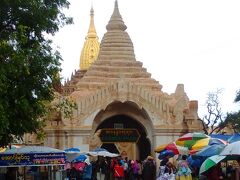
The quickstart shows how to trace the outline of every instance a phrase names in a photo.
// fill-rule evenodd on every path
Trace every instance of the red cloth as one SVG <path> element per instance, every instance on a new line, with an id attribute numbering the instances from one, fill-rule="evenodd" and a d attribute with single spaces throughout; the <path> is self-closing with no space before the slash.
<path id="1" fill-rule="evenodd" d="M 116 164 L 114 168 L 114 177 L 124 177 L 124 170 L 123 166 L 121 166 L 117 164 Z"/>
<path id="2" fill-rule="evenodd" d="M 77 162 L 79 163 L 74 163 L 73 166 L 76 170 L 83 171 L 84 168 L 86 164 L 84 163 L 86 162 Z"/>

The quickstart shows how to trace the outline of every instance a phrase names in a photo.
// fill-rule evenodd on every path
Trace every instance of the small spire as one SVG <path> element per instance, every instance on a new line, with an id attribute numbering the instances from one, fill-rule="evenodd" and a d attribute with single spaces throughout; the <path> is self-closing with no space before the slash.
<path id="1" fill-rule="evenodd" d="M 97 35 L 94 23 L 94 11 L 93 6 L 91 6 L 90 15 L 90 23 L 88 33 L 86 38 L 88 38 L 95 37 L 93 38 L 97 37 Z"/>
<path id="2" fill-rule="evenodd" d="M 124 23 L 120 14 L 118 7 L 118 2 L 119 1 L 115 0 L 115 4 L 113 13 L 107 26 L 106 25 L 107 30 L 120 30 L 124 31 L 128 28 L 127 27 Z"/>

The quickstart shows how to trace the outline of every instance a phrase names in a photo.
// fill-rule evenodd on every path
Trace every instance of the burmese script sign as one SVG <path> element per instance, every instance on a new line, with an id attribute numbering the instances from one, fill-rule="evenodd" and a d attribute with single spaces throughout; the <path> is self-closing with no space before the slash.
<path id="1" fill-rule="evenodd" d="M 137 142 L 140 136 L 140 135 L 137 129 L 101 129 L 100 137 L 101 141 L 106 143 L 115 142 Z"/>
<path id="2" fill-rule="evenodd" d="M 0 157 L 0 166 L 32 166 L 51 165 L 57 165 L 64 164 L 65 162 L 65 153 L 36 153 L 38 154 L 32 153 L 28 153 L 20 154 L 14 153 L 16 154 L 1 154 Z"/>

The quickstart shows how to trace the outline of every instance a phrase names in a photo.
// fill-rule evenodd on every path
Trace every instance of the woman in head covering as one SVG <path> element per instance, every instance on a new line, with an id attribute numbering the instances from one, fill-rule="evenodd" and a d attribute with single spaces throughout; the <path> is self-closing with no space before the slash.
<path id="1" fill-rule="evenodd" d="M 179 161 L 177 168 L 176 180 L 192 180 L 191 170 L 190 169 L 188 164 L 187 157 L 186 155 L 183 155 L 182 158 L 183 159 Z"/>
<path id="2" fill-rule="evenodd" d="M 149 156 L 148 156 L 146 160 L 143 162 L 143 166 L 142 175 L 143 180 L 156 180 L 156 162 L 155 162 L 153 157 Z"/>

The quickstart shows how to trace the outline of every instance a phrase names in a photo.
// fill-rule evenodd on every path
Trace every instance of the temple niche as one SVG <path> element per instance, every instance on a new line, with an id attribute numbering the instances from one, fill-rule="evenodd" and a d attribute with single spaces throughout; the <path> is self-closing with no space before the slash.
<path id="1" fill-rule="evenodd" d="M 45 130 L 46 134 L 45 145 L 63 149 L 67 147 L 79 146 L 84 152 L 98 147 L 102 147 L 115 152 L 122 154 L 131 158 L 143 159 L 148 155 L 152 153 L 154 148 L 161 144 L 171 142 L 184 132 L 201 131 L 201 124 L 198 120 L 198 105 L 197 101 L 190 101 L 185 91 L 183 84 L 177 84 L 175 93 L 169 94 L 162 91 L 162 85 L 156 80 L 152 78 L 150 73 L 143 66 L 142 62 L 136 60 L 132 41 L 127 31 L 127 27 L 124 22 L 119 11 L 118 2 L 115 0 L 114 11 L 106 27 L 107 31 L 104 35 L 99 46 L 93 19 L 94 15 L 92 8 L 90 15 L 91 17 L 89 30 L 81 54 L 80 69 L 74 72 L 71 77 L 62 87 L 61 96 L 69 99 L 75 102 L 77 107 L 74 109 L 71 117 L 66 117 L 62 114 L 60 118 L 59 123 L 54 125 L 49 122 Z M 106 132 L 112 132 L 111 137 L 106 135 Z M 128 138 L 127 134 L 132 137 L 137 138 Z"/>

